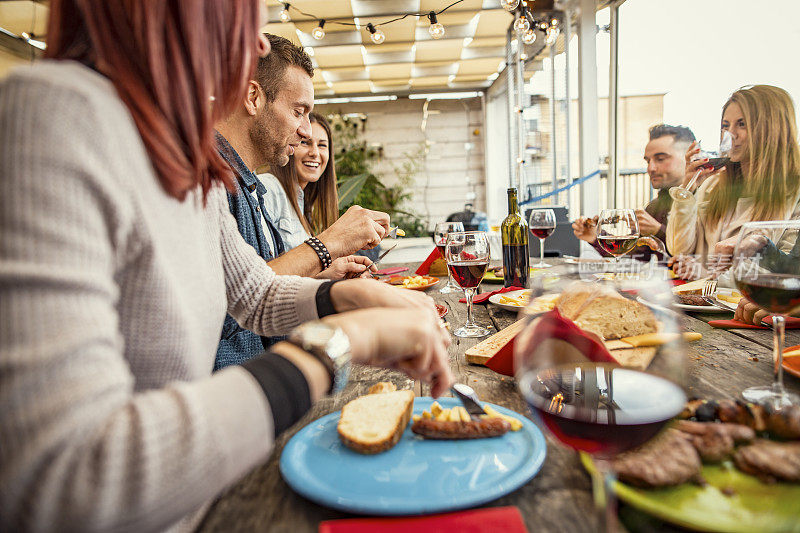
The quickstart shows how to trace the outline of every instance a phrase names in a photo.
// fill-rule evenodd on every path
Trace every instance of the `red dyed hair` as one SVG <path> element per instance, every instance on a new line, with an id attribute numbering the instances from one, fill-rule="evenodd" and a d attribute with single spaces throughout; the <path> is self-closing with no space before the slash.
<path id="1" fill-rule="evenodd" d="M 217 152 L 214 136 L 214 124 L 229 113 L 244 96 L 247 82 L 253 74 L 256 61 L 259 15 L 258 0 L 51 0 L 46 57 L 61 59 L 74 59 L 93 66 L 110 79 L 133 117 L 161 184 L 169 195 L 183 201 L 189 191 L 200 185 L 205 196 L 214 181 L 220 180 L 231 188 L 234 181 L 231 169 Z"/>

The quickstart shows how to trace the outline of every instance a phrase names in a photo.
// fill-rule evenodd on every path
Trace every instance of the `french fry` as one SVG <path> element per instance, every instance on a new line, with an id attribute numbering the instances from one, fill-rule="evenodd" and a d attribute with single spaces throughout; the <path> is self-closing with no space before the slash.
<path id="1" fill-rule="evenodd" d="M 412 416 L 412 420 L 415 422 L 416 422 L 424 417 L 425 414 L 430 414 L 426 412 L 423 412 L 423 415 L 416 415 L 416 414 Z"/>
<path id="2" fill-rule="evenodd" d="M 471 421 L 471 417 L 465 408 L 462 406 L 463 407 L 459 407 L 459 409 L 461 416 L 461 421 L 465 422 L 469 422 Z"/>
<path id="3" fill-rule="evenodd" d="M 461 414 L 458 406 L 455 407 L 451 409 L 450 408 L 450 413 L 449 420 L 453 422 L 460 422 L 461 420 Z"/>
<path id="4" fill-rule="evenodd" d="M 435 417 L 439 415 L 441 413 L 442 409 L 439 403 L 435 401 L 431 404 L 430 411 L 434 418 Z"/>
<path id="5" fill-rule="evenodd" d="M 449 421 L 450 419 L 450 409 L 442 409 L 440 413 L 434 417 L 436 420 L 445 421 Z"/>
<path id="6" fill-rule="evenodd" d="M 423 411 L 422 416 L 422 418 L 426 419 L 430 419 L 434 418 L 432 414 L 431 413 L 427 411 Z"/>
<path id="7" fill-rule="evenodd" d="M 490 406 L 484 404 L 484 410 L 492 417 L 501 418 L 509 422 L 512 431 L 517 431 L 522 428 L 522 422 L 517 418 L 499 413 Z"/>

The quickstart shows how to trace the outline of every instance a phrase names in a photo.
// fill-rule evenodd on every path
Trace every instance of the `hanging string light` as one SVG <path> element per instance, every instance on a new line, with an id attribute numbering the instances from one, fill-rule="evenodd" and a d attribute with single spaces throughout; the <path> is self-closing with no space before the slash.
<path id="1" fill-rule="evenodd" d="M 546 38 L 545 43 L 550 46 L 555 43 L 560 32 L 560 30 L 556 27 L 551 26 L 547 29 L 546 34 Z"/>
<path id="2" fill-rule="evenodd" d="M 287 23 L 291 21 L 291 17 L 289 12 L 289 8 L 292 6 L 288 3 L 284 3 L 283 5 L 283 9 L 280 13 L 280 19 L 282 23 Z"/>
<path id="3" fill-rule="evenodd" d="M 371 35 L 371 39 L 374 44 L 382 44 L 385 40 L 385 35 L 380 28 L 376 28 L 372 23 L 367 23 L 367 29 Z"/>
<path id="4" fill-rule="evenodd" d="M 516 10 L 520 3 L 520 0 L 500 0 L 500 3 L 503 8 L 507 11 L 512 12 Z"/>
<path id="5" fill-rule="evenodd" d="M 529 45 L 534 43 L 535 42 L 537 37 L 536 35 L 536 31 L 532 28 L 531 28 L 524 33 L 521 38 L 522 42 Z"/>
<path id="6" fill-rule="evenodd" d="M 326 21 L 323 19 L 321 19 L 318 26 L 312 30 L 312 36 L 317 40 L 321 40 L 325 35 L 324 26 Z"/>
<path id="7" fill-rule="evenodd" d="M 433 10 L 428 15 L 430 25 L 428 29 L 429 33 L 433 39 L 438 39 L 442 38 L 445 34 L 445 29 L 442 24 L 438 22 L 436 14 Z"/>
<path id="8" fill-rule="evenodd" d="M 513 27 L 517 34 L 523 34 L 530 29 L 530 24 L 526 16 L 524 11 L 520 15 L 515 21 Z"/>

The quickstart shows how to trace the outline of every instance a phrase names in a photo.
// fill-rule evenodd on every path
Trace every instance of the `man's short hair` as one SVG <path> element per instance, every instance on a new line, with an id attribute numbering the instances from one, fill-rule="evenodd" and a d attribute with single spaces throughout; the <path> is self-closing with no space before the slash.
<path id="1" fill-rule="evenodd" d="M 650 128 L 649 133 L 649 140 L 651 141 L 666 136 L 672 136 L 674 142 L 683 142 L 690 144 L 696 140 L 695 136 L 689 127 L 682 126 L 675 126 L 664 124 L 659 124 Z"/>
<path id="2" fill-rule="evenodd" d="M 290 66 L 297 66 L 304 70 L 311 78 L 315 74 L 311 59 L 302 47 L 295 45 L 287 39 L 276 35 L 265 33 L 271 47 L 270 53 L 265 57 L 259 58 L 255 75 L 255 81 L 261 86 L 265 93 L 268 102 L 274 102 L 282 85 L 286 70 Z"/>

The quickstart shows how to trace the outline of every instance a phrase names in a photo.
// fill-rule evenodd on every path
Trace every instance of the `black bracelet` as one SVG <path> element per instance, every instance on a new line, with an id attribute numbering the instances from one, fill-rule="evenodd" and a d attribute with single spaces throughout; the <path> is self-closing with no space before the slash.
<path id="1" fill-rule="evenodd" d="M 321 284 L 318 289 L 315 296 L 315 300 L 317 307 L 317 312 L 319 319 L 337 313 L 330 296 L 330 291 L 333 284 L 343 280 L 334 280 L 332 281 L 327 281 Z"/>
<path id="2" fill-rule="evenodd" d="M 317 237 L 311 237 L 304 242 L 310 246 L 314 251 L 317 255 L 320 261 L 322 266 L 322 270 L 325 270 L 330 267 L 332 263 L 332 259 L 330 253 L 326 247 Z"/>

